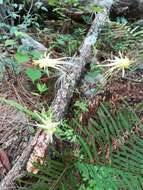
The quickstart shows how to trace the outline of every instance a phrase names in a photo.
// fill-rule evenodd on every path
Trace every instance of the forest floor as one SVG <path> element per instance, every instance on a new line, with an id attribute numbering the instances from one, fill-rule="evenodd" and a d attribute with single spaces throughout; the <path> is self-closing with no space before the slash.
<path id="1" fill-rule="evenodd" d="M 136 22 L 124 24 L 111 22 L 103 27 L 96 44 L 91 47 L 90 59 L 84 68 L 80 77 L 80 80 L 74 89 L 73 96 L 68 103 L 68 107 L 62 125 L 65 121 L 67 125 L 61 134 L 55 135 L 53 144 L 57 151 L 63 154 L 69 148 L 70 156 L 73 149 L 79 151 L 80 145 L 74 141 L 74 133 L 81 135 L 85 142 L 88 134 L 82 134 L 82 126 L 85 130 L 91 119 L 95 119 L 99 122 L 97 114 L 98 110 L 102 105 L 107 103 L 111 105 L 110 110 L 111 114 L 115 114 L 116 110 L 129 107 L 130 111 L 133 110 L 142 123 L 143 121 L 143 71 L 142 50 L 143 46 L 141 43 L 142 34 L 143 26 L 139 26 L 136 30 Z M 43 67 L 39 68 L 33 64 L 34 60 L 42 59 L 40 54 L 36 51 L 27 50 L 25 45 L 19 44 L 19 39 L 12 37 L 7 37 L 7 43 L 13 43 L 7 46 L 5 40 L 1 40 L 1 54 L 6 54 L 6 64 L 12 58 L 17 63 L 13 66 L 8 64 L 4 66 L 4 70 L 2 73 L 2 78 L 0 82 L 0 98 L 13 101 L 9 102 L 0 101 L 0 180 L 1 182 L 17 162 L 20 157 L 36 134 L 38 122 L 25 112 L 24 109 L 14 104 L 15 101 L 20 105 L 33 113 L 41 113 L 49 108 L 54 100 L 57 93 L 61 86 L 55 85 L 59 75 L 55 74 L 54 68 L 50 69 L 50 73 L 43 71 Z M 73 11 L 68 18 L 57 19 L 45 19 L 43 23 L 44 28 L 39 30 L 32 27 L 28 29 L 28 34 L 38 41 L 46 48 L 52 59 L 64 58 L 64 61 L 70 57 L 80 54 L 79 49 L 87 34 L 93 21 L 96 17 L 96 14 L 76 12 Z M 121 59 L 127 58 L 133 62 L 130 67 L 118 66 L 111 71 L 112 66 L 108 67 L 102 65 L 114 63 L 116 58 Z M 29 177 L 30 180 L 25 177 L 17 183 L 18 188 L 21 186 L 28 187 L 36 181 L 34 177 Z M 137 125 L 133 128 L 136 135 L 142 140 L 143 136 L 142 128 Z M 50 157 L 57 161 L 58 159 L 51 150 L 46 148 L 46 156 L 53 155 Z M 105 151 L 106 162 L 110 156 L 107 141 Z M 76 160 L 73 155 L 76 153 L 78 154 L 78 158 L 83 156 L 80 151 L 75 153 L 69 158 Z M 75 175 L 79 183 L 82 181 L 81 176 L 76 173 Z M 7 31 L 3 31 L 0 36 L 11 35 Z M 101 153 L 100 146 L 97 142 L 97 150 L 99 156 Z M 122 69 L 126 69 L 123 76 Z M 69 133 L 66 134 L 66 128 Z M 78 129 L 78 121 L 80 126 Z M 91 162 L 95 162 L 94 158 Z M 113 141 L 111 134 L 111 141 Z M 98 11 L 102 13 L 100 9 Z"/>

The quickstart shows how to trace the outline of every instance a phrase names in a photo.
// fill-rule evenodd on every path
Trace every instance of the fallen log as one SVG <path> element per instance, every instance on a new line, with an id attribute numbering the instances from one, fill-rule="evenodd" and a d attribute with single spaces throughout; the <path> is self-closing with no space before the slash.
<path id="1" fill-rule="evenodd" d="M 92 47 L 96 42 L 102 26 L 109 20 L 107 10 L 106 8 L 102 13 L 97 14 L 89 31 L 83 43 L 79 49 L 78 53 L 75 54 L 72 60 L 72 62 L 76 65 L 78 60 L 78 68 L 72 67 L 70 71 L 70 75 L 71 81 L 67 82 L 58 90 L 54 100 L 53 101 L 51 106 L 53 113 L 55 122 L 56 121 L 58 121 L 63 118 L 64 114 L 68 107 L 70 101 L 73 95 L 74 90 L 77 84 L 80 79 L 82 71 L 84 70 L 85 66 L 89 59 L 91 55 L 91 49 Z M 33 161 L 37 161 L 43 157 L 44 157 L 45 152 L 51 140 L 48 133 L 46 133 L 40 129 L 36 134 L 36 135 L 27 148 L 23 153 L 16 163 L 8 173 L 5 177 L 0 184 L 0 189 L 3 190 L 12 189 L 13 183 L 14 185 L 14 180 L 19 177 L 25 168 L 27 162 L 27 169 L 28 171 L 32 171 L 32 167 L 31 166 Z M 40 148 L 44 148 L 42 150 L 42 154 L 36 151 Z M 109 5 L 108 9 L 110 7 L 110 3 Z"/>
<path id="2" fill-rule="evenodd" d="M 47 51 L 47 49 L 44 45 L 39 42 L 35 40 L 30 36 L 28 34 L 24 34 L 21 39 L 21 41 L 22 45 L 31 47 L 33 50 L 41 51 L 42 53 L 42 51 L 45 52 Z"/>
<path id="3" fill-rule="evenodd" d="M 14 180 L 23 173 L 23 169 L 26 164 L 28 159 L 29 159 L 29 156 L 33 149 L 34 145 L 36 145 L 37 141 L 38 138 L 42 130 L 41 129 L 37 131 L 34 137 L 27 148 L 25 149 L 20 157 L 16 163 L 8 173 L 4 179 L 2 181 L 0 185 L 0 190 L 10 190 L 15 189 Z"/>

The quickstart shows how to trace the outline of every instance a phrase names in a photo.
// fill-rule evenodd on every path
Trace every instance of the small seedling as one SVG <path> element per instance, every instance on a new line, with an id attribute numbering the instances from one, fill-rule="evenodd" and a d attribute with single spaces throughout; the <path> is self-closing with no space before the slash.
<path id="1" fill-rule="evenodd" d="M 37 88 L 40 93 L 41 94 L 47 91 L 48 89 L 48 88 L 45 83 L 44 84 L 38 83 L 37 83 Z"/>
<path id="2" fill-rule="evenodd" d="M 61 123 L 59 122 L 53 121 L 53 113 L 51 109 L 49 107 L 49 109 L 46 113 L 43 109 L 41 113 L 35 112 L 34 113 L 37 118 L 38 121 L 40 121 L 40 123 L 37 123 L 37 127 L 41 128 L 42 129 L 47 133 L 49 134 L 50 142 L 53 142 L 53 135 L 55 132 L 57 128 L 57 126 Z"/>

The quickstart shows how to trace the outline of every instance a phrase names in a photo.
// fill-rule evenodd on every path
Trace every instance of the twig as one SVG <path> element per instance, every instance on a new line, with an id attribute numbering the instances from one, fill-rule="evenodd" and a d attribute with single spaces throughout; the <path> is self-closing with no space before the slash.
<path id="1" fill-rule="evenodd" d="M 31 4 L 29 9 L 27 15 L 29 15 L 32 9 L 33 5 L 33 0 L 31 0 Z"/>

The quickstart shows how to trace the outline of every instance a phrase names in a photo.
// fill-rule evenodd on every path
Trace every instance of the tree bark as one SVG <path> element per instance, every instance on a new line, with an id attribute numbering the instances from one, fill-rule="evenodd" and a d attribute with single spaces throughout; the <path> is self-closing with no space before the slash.
<path id="1" fill-rule="evenodd" d="M 35 40 L 30 36 L 27 34 L 26 34 L 21 38 L 21 42 L 24 46 L 28 46 L 32 47 L 32 49 L 39 51 L 40 51 L 43 52 L 41 51 L 46 52 L 47 50 L 47 49 L 44 45 L 39 42 Z"/>

